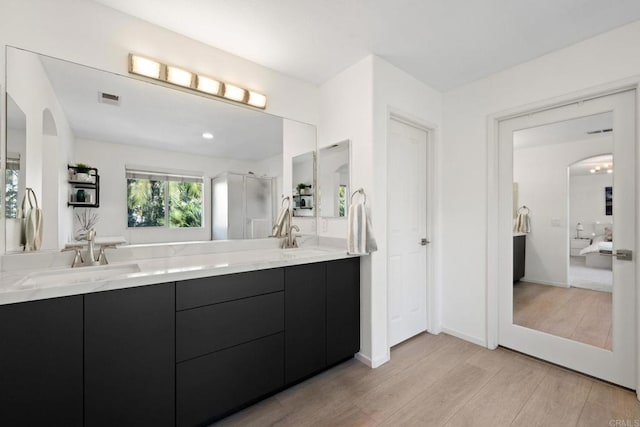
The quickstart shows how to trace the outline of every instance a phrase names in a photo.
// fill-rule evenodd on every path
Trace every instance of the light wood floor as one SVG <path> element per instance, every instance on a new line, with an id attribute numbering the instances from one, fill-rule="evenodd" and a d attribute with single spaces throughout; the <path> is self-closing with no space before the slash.
<path id="1" fill-rule="evenodd" d="M 513 288 L 514 311 L 513 316 L 515 324 L 610 350 L 612 349 L 612 294 L 608 292 L 603 292 L 577 288 L 564 288 L 525 282 L 516 282 Z"/>
<path id="2" fill-rule="evenodd" d="M 634 424 L 610 424 L 610 420 L 640 420 L 640 405 L 634 393 L 502 348 L 492 351 L 445 334 L 436 336 L 424 333 L 394 348 L 390 362 L 376 369 L 370 369 L 357 361 L 351 360 L 222 421 L 219 425 L 238 426 L 490 426 L 592 426 L 603 427 Z"/>

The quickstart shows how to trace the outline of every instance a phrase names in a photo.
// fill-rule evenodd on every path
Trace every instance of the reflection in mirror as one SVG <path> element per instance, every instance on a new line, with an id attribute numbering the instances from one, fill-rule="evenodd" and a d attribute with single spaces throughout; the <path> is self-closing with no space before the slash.
<path id="1" fill-rule="evenodd" d="M 346 218 L 348 207 L 348 203 L 350 192 L 350 157 L 349 153 L 350 147 L 349 139 L 319 150 L 318 171 L 318 196 L 319 216 L 324 217 Z"/>
<path id="2" fill-rule="evenodd" d="M 159 84 L 107 72 L 18 49 L 7 47 L 7 92 L 12 100 L 9 114 L 19 116 L 16 111 L 23 110 L 22 140 L 18 125 L 13 126 L 7 148 L 8 154 L 19 154 L 20 168 L 15 180 L 9 180 L 5 197 L 12 201 L 25 186 L 33 188 L 41 201 L 45 221 L 43 249 L 57 250 L 84 232 L 80 219 L 97 214 L 96 235 L 103 237 L 122 237 L 131 244 L 267 237 L 271 229 L 285 179 L 291 176 L 291 153 L 315 150 L 315 128 L 311 125 L 291 121 L 256 110 Z M 18 250 L 16 232 L 7 220 L 6 251 Z M 226 194 L 212 192 L 227 177 Z M 243 185 L 231 185 L 238 176 Z M 18 148 L 19 141 L 23 141 L 23 156 Z M 302 232 L 315 231 L 315 224 Z"/>
<path id="3" fill-rule="evenodd" d="M 298 217 L 315 217 L 315 195 L 316 191 L 315 178 L 315 152 L 308 152 L 296 156 L 292 158 L 292 182 L 294 187 L 292 190 L 292 198 L 293 216 Z"/>
<path id="4" fill-rule="evenodd" d="M 612 241 L 613 218 L 607 210 L 607 190 L 613 186 L 613 126 L 611 113 L 602 113 L 514 132 L 513 181 L 517 183 L 518 211 L 515 221 L 513 242 L 514 258 L 513 318 L 515 324 L 610 350 L 612 346 L 612 301 L 613 279 L 611 257 L 600 256 L 602 251 L 611 250 Z M 517 228 L 527 211 L 531 231 Z"/>
<path id="5" fill-rule="evenodd" d="M 11 250 L 18 250 L 20 241 L 20 223 L 18 217 L 19 202 L 23 199 L 25 192 L 26 150 L 26 116 L 11 96 L 7 93 L 7 144 L 6 159 L 5 182 L 5 207 L 6 229 L 8 240 L 11 244 Z"/>

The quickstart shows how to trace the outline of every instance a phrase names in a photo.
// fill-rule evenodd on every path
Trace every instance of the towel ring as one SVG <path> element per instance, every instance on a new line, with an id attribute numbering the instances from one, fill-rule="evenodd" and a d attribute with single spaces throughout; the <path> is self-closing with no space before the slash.
<path id="1" fill-rule="evenodd" d="M 530 209 L 524 205 L 517 210 L 518 214 L 528 214 L 530 213 Z"/>
<path id="2" fill-rule="evenodd" d="M 351 203 L 353 203 L 353 199 L 357 194 L 361 194 L 364 198 L 364 203 L 366 204 L 367 197 L 365 192 L 364 192 L 363 188 L 359 188 L 352 193 L 350 199 Z"/>

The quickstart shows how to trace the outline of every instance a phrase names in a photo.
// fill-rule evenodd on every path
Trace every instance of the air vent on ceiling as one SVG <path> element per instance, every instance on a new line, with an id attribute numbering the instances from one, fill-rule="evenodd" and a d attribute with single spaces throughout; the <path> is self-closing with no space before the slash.
<path id="1" fill-rule="evenodd" d="M 613 130 L 612 128 L 608 128 L 606 129 L 602 129 L 590 131 L 587 132 L 587 134 L 591 135 L 595 134 L 606 133 L 612 132 Z"/>
<path id="2" fill-rule="evenodd" d="M 120 102 L 120 97 L 117 95 L 103 92 L 99 92 L 98 95 L 98 102 L 100 103 L 112 105 L 119 106 Z"/>

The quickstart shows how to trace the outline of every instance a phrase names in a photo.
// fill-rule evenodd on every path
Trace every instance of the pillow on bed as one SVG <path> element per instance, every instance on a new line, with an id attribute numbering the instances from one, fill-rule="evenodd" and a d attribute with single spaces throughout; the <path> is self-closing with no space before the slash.
<path id="1" fill-rule="evenodd" d="M 612 241 L 613 239 L 613 231 L 612 227 L 605 227 L 605 232 L 604 237 L 605 235 L 605 241 Z"/>

